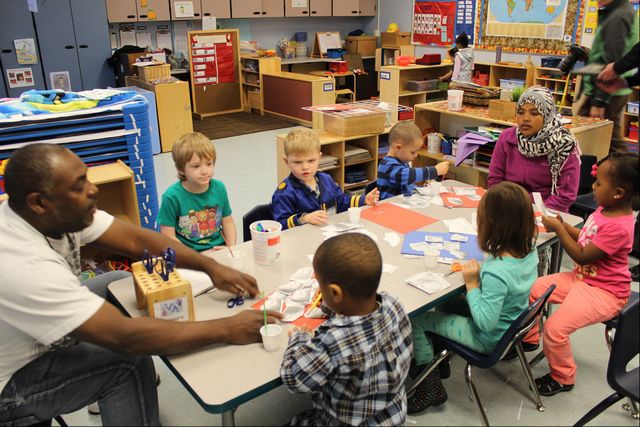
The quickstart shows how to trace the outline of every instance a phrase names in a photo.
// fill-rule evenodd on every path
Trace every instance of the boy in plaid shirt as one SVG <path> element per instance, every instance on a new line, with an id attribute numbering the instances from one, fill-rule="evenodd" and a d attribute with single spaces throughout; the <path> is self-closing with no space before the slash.
<path id="1" fill-rule="evenodd" d="M 332 237 L 321 244 L 314 256 L 313 265 L 323 299 L 323 309 L 331 317 L 315 332 L 301 328 L 292 328 L 280 372 L 283 382 L 291 392 L 312 393 L 313 408 L 299 414 L 290 421 L 289 425 L 403 425 L 406 418 L 407 405 L 404 384 L 409 368 L 412 351 L 410 322 L 400 303 L 388 294 L 377 294 L 377 290 L 382 271 L 382 259 L 375 242 L 367 236 L 355 232 Z"/>

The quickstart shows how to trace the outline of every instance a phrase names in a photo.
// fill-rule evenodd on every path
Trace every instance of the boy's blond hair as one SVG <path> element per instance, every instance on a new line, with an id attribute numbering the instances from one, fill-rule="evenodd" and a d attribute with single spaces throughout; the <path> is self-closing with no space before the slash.
<path id="1" fill-rule="evenodd" d="M 286 135 L 284 145 L 284 153 L 286 157 L 293 154 L 303 154 L 320 152 L 320 141 L 317 135 L 311 129 L 297 129 L 291 131 Z"/>
<path id="2" fill-rule="evenodd" d="M 397 142 L 403 145 L 408 145 L 413 143 L 417 140 L 422 140 L 422 134 L 419 128 L 415 123 L 408 121 L 402 121 L 395 124 L 390 131 L 389 136 L 389 142 L 393 144 Z"/>
<path id="3" fill-rule="evenodd" d="M 195 153 L 201 160 L 212 160 L 215 165 L 216 159 L 216 152 L 212 141 L 204 135 L 198 132 L 192 132 L 181 136 L 172 147 L 172 157 L 178 173 L 178 178 L 182 181 L 186 180 L 184 173 L 186 164 L 191 160 Z"/>

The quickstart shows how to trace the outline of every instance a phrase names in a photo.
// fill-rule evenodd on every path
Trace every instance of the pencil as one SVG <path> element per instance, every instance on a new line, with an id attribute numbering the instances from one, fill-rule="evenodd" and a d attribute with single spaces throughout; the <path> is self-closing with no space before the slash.
<path id="1" fill-rule="evenodd" d="M 235 257 L 232 251 L 230 246 L 228 244 L 224 235 L 222 229 L 220 233 L 222 237 L 224 242 L 228 249 L 232 258 L 236 258 Z"/>
<path id="2" fill-rule="evenodd" d="M 317 297 L 316 297 L 308 311 L 310 311 L 317 307 L 320 302 L 322 298 L 322 294 L 318 291 L 318 293 Z"/>

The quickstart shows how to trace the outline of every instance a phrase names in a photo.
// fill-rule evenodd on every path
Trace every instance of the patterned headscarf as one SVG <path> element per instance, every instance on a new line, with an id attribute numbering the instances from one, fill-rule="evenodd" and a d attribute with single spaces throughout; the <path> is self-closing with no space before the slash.
<path id="1" fill-rule="evenodd" d="M 544 121 L 543 127 L 535 134 L 531 136 L 522 135 L 518 127 L 516 131 L 519 152 L 526 157 L 535 157 L 547 155 L 552 179 L 551 194 L 557 194 L 557 184 L 560 173 L 569 157 L 578 145 L 575 137 L 560 123 L 560 117 L 557 113 L 554 97 L 547 88 L 540 86 L 532 86 L 520 96 L 517 107 L 519 109 L 526 103 L 533 104 L 542 116 Z"/>

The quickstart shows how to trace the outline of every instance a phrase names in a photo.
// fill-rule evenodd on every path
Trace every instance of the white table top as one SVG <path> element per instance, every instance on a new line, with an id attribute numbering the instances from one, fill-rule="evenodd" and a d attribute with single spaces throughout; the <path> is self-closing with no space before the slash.
<path id="1" fill-rule="evenodd" d="M 280 350 L 272 353 L 265 352 L 261 343 L 239 346 L 219 344 L 181 355 L 164 358 L 168 365 L 203 408 L 209 412 L 218 413 L 227 411 L 280 385 L 279 369 L 288 338 L 286 331 L 290 326 L 285 323 Z M 384 239 L 384 234 L 391 230 L 362 219 L 367 230 L 375 234 L 385 263 L 399 267 L 391 274 L 383 272 L 379 290 L 396 296 L 403 304 L 408 314 L 416 315 L 433 307 L 443 300 L 464 290 L 461 273 L 455 273 L 445 278 L 453 285 L 438 293 L 429 295 L 405 283 L 406 278 L 424 270 L 423 259 L 409 259 L 400 253 L 401 243 L 393 248 Z M 260 266 L 253 263 L 251 241 L 235 246 L 233 252 L 242 251 L 245 255 L 245 261 L 242 267 L 243 271 L 256 277 L 259 287 L 267 295 L 276 290 L 278 286 L 287 282 L 290 275 L 300 268 L 312 266 L 309 257 L 324 240 L 320 227 L 307 225 L 282 232 L 281 241 L 281 258 L 277 264 L 270 266 Z M 229 309 L 225 306 L 230 294 L 217 291 L 195 298 L 195 320 L 202 320 L 230 316 L 243 309 L 250 309 L 256 300 L 247 299 L 243 306 Z M 125 310 L 134 318 L 146 314 L 137 309 L 132 278 L 126 278 L 111 284 L 108 289 Z M 471 222 L 471 214 L 475 209 L 458 208 L 452 209 L 432 205 L 427 208 L 415 210 L 437 219 L 465 218 Z M 444 223 L 439 221 L 421 229 L 425 231 L 444 232 L 448 231 Z M 547 244 L 556 236 L 549 233 L 539 233 L 538 246 Z M 211 256 L 223 263 L 228 262 L 228 251 L 219 251 Z M 581 218 L 567 214 L 562 214 L 564 220 L 574 225 L 583 222 Z M 347 212 L 331 217 L 331 223 L 348 222 Z M 436 272 L 447 273 L 451 267 L 440 263 Z M 466 185 L 452 180 L 443 185 Z"/>

